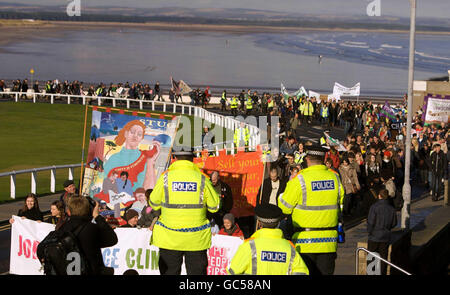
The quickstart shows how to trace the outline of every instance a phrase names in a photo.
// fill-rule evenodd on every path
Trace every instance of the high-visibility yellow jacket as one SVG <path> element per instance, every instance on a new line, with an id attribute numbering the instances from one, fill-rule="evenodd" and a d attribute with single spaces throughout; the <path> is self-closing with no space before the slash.
<path id="1" fill-rule="evenodd" d="M 284 239 L 282 231 L 278 229 L 263 228 L 255 232 L 250 239 L 246 240 L 238 249 L 232 260 L 229 269 L 226 271 L 230 274 L 270 275 L 309 275 L 309 271 L 303 260 L 295 249 L 293 243 Z"/>
<path id="2" fill-rule="evenodd" d="M 204 175 L 194 163 L 186 160 L 179 160 L 170 165 L 169 169 L 161 175 L 157 182 L 151 195 L 149 201 L 150 206 L 155 210 L 161 209 L 161 214 L 159 219 L 153 229 L 152 240 L 151 244 L 163 249 L 183 251 L 197 251 L 209 249 L 211 245 L 211 226 L 206 216 L 207 211 L 214 213 L 219 210 L 220 198 L 215 191 L 208 177 Z"/>
<path id="3" fill-rule="evenodd" d="M 322 107 L 321 112 L 321 117 L 326 118 L 328 117 L 328 107 Z"/>
<path id="4" fill-rule="evenodd" d="M 322 165 L 315 165 L 300 171 L 297 176 L 288 182 L 285 191 L 278 199 L 278 205 L 282 210 L 284 214 L 292 214 L 293 225 L 298 231 L 293 235 L 292 240 L 295 244 L 297 250 L 301 253 L 327 253 L 336 252 L 337 248 L 337 230 L 339 210 L 342 210 L 344 194 L 344 189 L 338 175 L 328 170 L 326 166 Z"/>
<path id="5" fill-rule="evenodd" d="M 303 111 L 305 107 L 305 103 L 303 102 L 301 102 L 299 108 L 300 113 L 303 114 Z"/>
<path id="6" fill-rule="evenodd" d="M 268 108 L 273 108 L 274 106 L 274 101 L 275 100 L 271 99 L 270 100 L 268 103 Z"/>
<path id="7" fill-rule="evenodd" d="M 304 116 L 312 116 L 313 112 L 314 112 L 314 108 L 312 103 L 310 102 L 305 102 L 303 105 L 303 110 L 300 110 Z"/>
<path id="8" fill-rule="evenodd" d="M 250 95 L 247 99 L 246 104 L 246 108 L 248 109 L 252 109 L 253 107 L 253 103 L 251 98 Z"/>
<path id="9" fill-rule="evenodd" d="M 243 129 L 240 128 L 242 127 L 239 127 L 235 129 L 234 138 L 234 143 L 236 147 L 242 146 L 241 139 L 241 130 L 244 130 L 243 131 L 244 135 L 244 142 L 245 146 L 248 146 L 250 137 L 250 133 L 248 127 L 244 127 Z"/>
<path id="10" fill-rule="evenodd" d="M 233 109 L 238 107 L 238 100 L 236 96 L 233 96 L 230 104 L 231 109 Z"/>
<path id="11" fill-rule="evenodd" d="M 326 141 L 325 137 L 321 137 L 320 140 L 320 145 L 326 145 Z"/>

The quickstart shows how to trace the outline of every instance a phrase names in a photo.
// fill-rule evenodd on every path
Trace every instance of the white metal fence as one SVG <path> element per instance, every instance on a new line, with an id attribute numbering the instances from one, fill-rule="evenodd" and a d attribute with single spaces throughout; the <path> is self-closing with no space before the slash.
<path id="1" fill-rule="evenodd" d="M 76 103 L 82 103 L 84 106 L 87 103 L 93 103 L 99 107 L 106 103 L 110 103 L 114 108 L 121 102 L 128 110 L 133 105 L 138 105 L 140 110 L 148 110 L 143 106 L 149 106 L 151 111 L 160 110 L 164 112 L 168 112 L 198 117 L 202 119 L 226 129 L 233 130 L 239 127 L 240 121 L 231 116 L 224 116 L 193 105 L 172 103 L 173 102 L 151 100 L 131 99 L 116 97 L 108 97 L 77 95 L 26 92 L 14 92 L 9 91 L 5 92 L 0 92 L 0 98 L 6 96 L 10 96 L 15 102 L 19 102 L 24 96 L 34 103 L 45 101 L 54 104 L 56 98 L 67 102 L 67 104 Z M 31 173 L 31 192 L 36 194 L 37 176 L 37 172 L 51 170 L 50 192 L 55 192 L 55 173 L 56 169 L 60 169 L 69 168 L 69 179 L 73 179 L 73 168 L 82 166 L 80 163 L 60 166 L 53 166 L 1 173 L 0 177 L 5 177 L 10 176 L 10 197 L 14 199 L 16 196 L 16 174 Z M 249 150 L 256 150 L 257 145 L 260 144 L 260 131 L 258 127 L 253 125 L 248 125 L 250 133 L 249 146 Z M 234 152 L 234 143 L 231 141 L 223 142 L 223 147 Z M 216 144 L 213 148 L 217 151 L 222 148 Z M 39 96 L 43 99 L 38 101 Z"/>
<path id="2" fill-rule="evenodd" d="M 31 193 L 36 194 L 37 188 L 37 172 L 50 171 L 50 192 L 55 193 L 56 191 L 56 169 L 68 169 L 68 179 L 73 180 L 74 178 L 74 169 L 82 166 L 79 164 L 69 164 L 71 165 L 66 165 L 52 166 L 37 168 L 15 171 L 0 173 L 0 177 L 10 177 L 10 197 L 15 200 L 16 194 L 16 175 L 30 173 L 31 177 Z"/>

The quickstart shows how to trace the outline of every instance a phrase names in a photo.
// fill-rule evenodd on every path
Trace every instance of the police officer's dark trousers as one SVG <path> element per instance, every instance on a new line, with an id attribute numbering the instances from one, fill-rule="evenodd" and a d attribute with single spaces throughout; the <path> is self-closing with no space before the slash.
<path id="1" fill-rule="evenodd" d="M 181 275 L 181 268 L 183 261 L 183 256 L 185 259 L 185 263 L 187 275 L 207 275 L 208 258 L 207 257 L 207 250 L 195 251 L 178 251 L 174 250 L 160 249 L 159 252 L 159 269 L 161 275 Z"/>
<path id="2" fill-rule="evenodd" d="M 300 253 L 301 256 L 308 268 L 311 275 L 333 275 L 335 267 L 335 261 L 338 255 L 334 252 L 330 253 Z"/>

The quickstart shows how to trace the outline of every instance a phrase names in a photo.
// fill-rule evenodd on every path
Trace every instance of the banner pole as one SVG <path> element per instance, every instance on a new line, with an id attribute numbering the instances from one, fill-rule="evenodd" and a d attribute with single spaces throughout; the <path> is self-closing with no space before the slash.
<path id="1" fill-rule="evenodd" d="M 267 161 L 262 162 L 264 163 L 263 170 L 262 182 L 259 196 L 259 200 L 261 201 L 261 198 L 263 190 L 264 183 L 265 177 L 265 173 L 266 169 Z M 259 230 L 258 229 L 258 222 L 256 222 L 255 225 L 255 231 Z M 256 207 L 258 204 L 257 202 Z M 266 160 L 265 158 L 264 160 Z"/>
<path id="2" fill-rule="evenodd" d="M 83 181 L 82 177 L 83 173 L 83 167 L 85 148 L 85 136 L 86 132 L 87 120 L 88 106 L 86 103 L 85 108 L 85 116 L 84 125 L 83 138 L 82 151 L 80 175 L 80 183 L 79 194 L 83 193 L 82 192 L 82 185 Z"/>

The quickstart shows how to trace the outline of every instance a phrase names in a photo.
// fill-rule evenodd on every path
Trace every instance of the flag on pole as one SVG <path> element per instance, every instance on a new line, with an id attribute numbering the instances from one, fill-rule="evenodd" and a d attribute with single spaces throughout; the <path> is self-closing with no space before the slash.
<path id="1" fill-rule="evenodd" d="M 388 102 L 386 101 L 381 111 L 380 112 L 380 116 L 383 116 L 388 118 L 392 120 L 395 120 L 396 118 L 395 112 L 394 111 L 390 106 Z"/>
<path id="2" fill-rule="evenodd" d="M 282 82 L 281 85 L 281 92 L 285 99 L 287 99 L 290 97 L 296 97 L 297 99 L 301 97 L 303 95 L 307 96 L 308 94 L 306 90 L 303 86 L 300 88 L 295 92 L 291 94 L 287 92 L 287 91 Z"/>
<path id="3" fill-rule="evenodd" d="M 347 149 L 341 144 L 339 140 L 332 138 L 327 132 L 323 132 L 323 133 L 325 136 L 327 141 L 330 146 L 337 146 L 337 150 L 340 151 L 347 151 Z"/>
<path id="4" fill-rule="evenodd" d="M 180 95 L 181 90 L 180 89 L 180 81 L 178 81 L 174 80 L 172 76 L 170 77 L 171 79 L 171 83 L 173 91 L 174 89 L 175 95 Z"/>
<path id="5" fill-rule="evenodd" d="M 189 87 L 187 83 L 182 80 L 179 81 L 179 86 L 180 92 L 182 95 L 187 94 L 191 92 L 192 92 L 192 88 Z"/>

